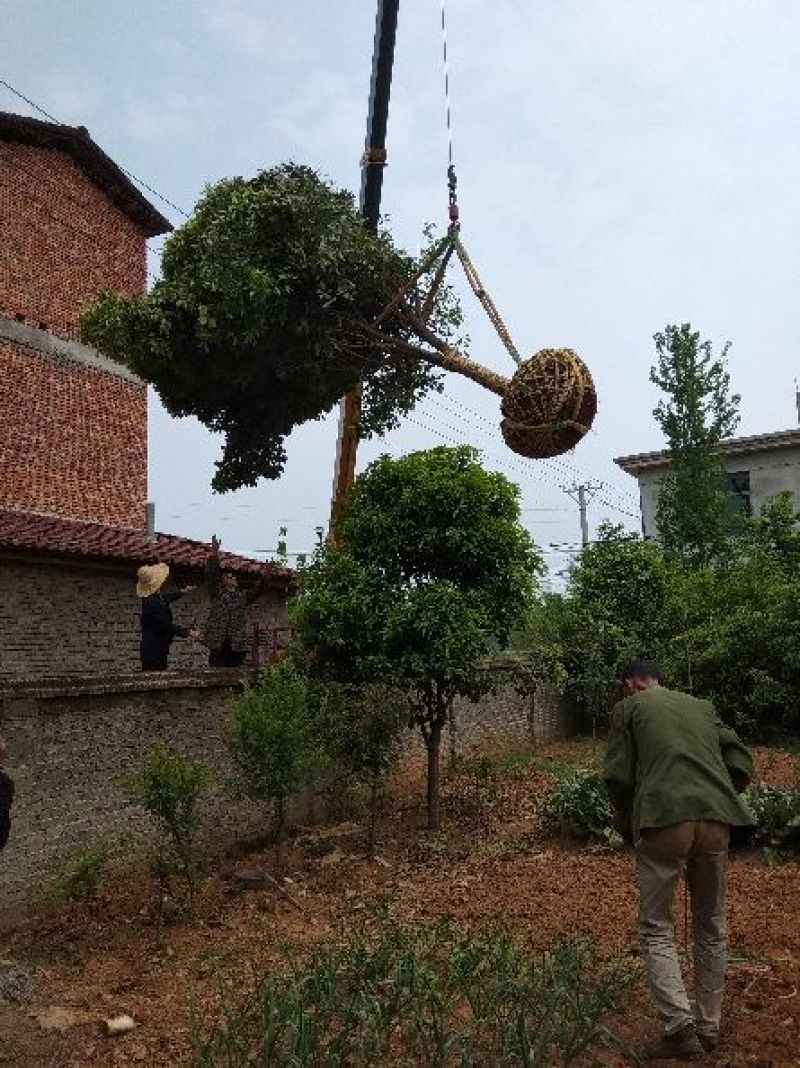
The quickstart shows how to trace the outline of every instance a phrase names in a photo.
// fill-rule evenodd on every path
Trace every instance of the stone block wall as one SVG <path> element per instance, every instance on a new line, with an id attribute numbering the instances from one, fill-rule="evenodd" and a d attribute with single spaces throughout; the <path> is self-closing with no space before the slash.
<path id="1" fill-rule="evenodd" d="M 264 828 L 264 816 L 257 806 L 231 802 L 222 792 L 230 770 L 224 739 L 225 721 L 231 693 L 232 673 L 205 671 L 150 675 L 123 675 L 108 679 L 40 680 L 36 683 L 0 683 L 0 732 L 7 738 L 10 750 L 8 769 L 17 786 L 10 843 L 0 856 L 0 917 L 12 922 L 26 899 L 34 903 L 68 861 L 102 839 L 128 863 L 142 851 L 149 829 L 140 812 L 126 800 L 119 781 L 154 744 L 168 745 L 211 768 L 217 780 L 209 804 L 209 851 Z M 556 692 L 541 689 L 532 702 L 509 691 L 460 707 L 458 743 L 463 752 L 524 748 L 543 738 L 561 736 L 570 730 L 570 720 Z M 319 804 L 310 800 L 294 813 L 303 822 L 319 815 Z M 409 759 L 423 759 L 421 741 L 409 733 Z"/>
<path id="2" fill-rule="evenodd" d="M 11 754 L 7 769 L 17 785 L 11 839 L 0 857 L 0 916 L 14 917 L 25 898 L 35 902 L 50 886 L 55 876 L 81 852 L 102 840 L 118 856 L 130 859 L 141 854 L 152 831 L 142 813 L 127 800 L 120 782 L 152 745 L 163 744 L 209 766 L 217 780 L 209 803 L 208 826 L 214 828 L 210 847 L 257 830 L 265 824 L 258 806 L 221 801 L 222 787 L 230 771 L 224 741 L 225 714 L 231 688 L 230 673 L 204 672 L 194 677 L 188 672 L 182 678 L 120 677 L 112 680 L 0 690 L 0 729 L 9 742 Z"/>
<path id="3" fill-rule="evenodd" d="M 26 561 L 0 558 L 0 680 L 35 678 L 39 676 L 63 676 L 112 675 L 139 669 L 140 601 L 135 595 L 135 568 L 47 563 L 41 560 Z M 269 590 L 250 610 L 250 618 L 267 626 L 284 626 L 286 619 L 286 594 L 282 589 Z M 181 625 L 204 622 L 210 604 L 205 590 L 200 587 L 173 605 L 174 619 Z M 208 651 L 198 644 L 177 638 L 171 647 L 170 668 L 201 668 L 207 664 Z"/>

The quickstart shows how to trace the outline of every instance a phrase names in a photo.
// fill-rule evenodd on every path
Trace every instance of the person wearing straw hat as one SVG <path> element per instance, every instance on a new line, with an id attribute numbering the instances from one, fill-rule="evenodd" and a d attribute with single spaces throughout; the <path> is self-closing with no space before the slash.
<path id="1" fill-rule="evenodd" d="M 172 642 L 176 637 L 197 639 L 198 635 L 194 629 L 181 626 L 175 623 L 172 615 L 171 602 L 189 590 L 175 590 L 165 594 L 163 587 L 169 575 L 169 566 L 163 562 L 140 567 L 137 573 L 136 595 L 141 599 L 141 666 L 143 671 L 163 671 L 167 669 L 168 657 Z"/>

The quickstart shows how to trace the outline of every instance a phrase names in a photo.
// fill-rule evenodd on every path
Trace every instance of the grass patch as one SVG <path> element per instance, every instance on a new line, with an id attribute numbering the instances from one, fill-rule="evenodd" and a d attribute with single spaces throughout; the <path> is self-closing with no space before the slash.
<path id="1" fill-rule="evenodd" d="M 475 938 L 447 926 L 413 931 L 389 924 L 371 938 L 362 933 L 319 949 L 304 963 L 291 965 L 284 974 L 266 976 L 241 1004 L 224 1006 L 222 1024 L 204 1038 L 196 1019 L 191 1022 L 194 1063 L 199 1068 L 247 1068 L 264 1065 L 324 1068 L 336 1066 L 475 1066 L 495 1064 L 550 1068 L 555 1064 L 568 1064 L 603 1043 L 618 1044 L 602 1022 L 608 1013 L 618 1009 L 633 977 L 623 963 L 599 960 L 587 944 L 561 943 L 543 957 L 529 958 L 503 930 Z"/>

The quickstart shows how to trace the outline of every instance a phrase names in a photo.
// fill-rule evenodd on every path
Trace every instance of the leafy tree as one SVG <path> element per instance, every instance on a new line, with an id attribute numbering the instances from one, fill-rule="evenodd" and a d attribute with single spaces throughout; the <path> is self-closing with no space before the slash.
<path id="1" fill-rule="evenodd" d="M 324 677 L 353 683 L 381 681 L 402 687 L 408 695 L 412 722 L 418 726 L 428 752 L 428 826 L 439 829 L 439 761 L 442 732 L 457 695 L 476 699 L 491 689 L 492 680 L 480 666 L 485 657 L 503 648 L 526 614 L 543 563 L 519 521 L 518 489 L 503 476 L 483 470 L 475 450 L 463 446 L 418 452 L 399 459 L 381 456 L 357 480 L 337 528 L 335 544 L 326 544 L 301 578 L 300 591 L 292 610 L 292 621 L 303 647 L 313 651 L 315 670 Z"/>
<path id="2" fill-rule="evenodd" d="M 253 682 L 247 682 L 233 700 L 228 725 L 228 745 L 236 772 L 235 785 L 245 797 L 273 805 L 279 867 L 281 858 L 281 848 L 286 829 L 288 802 L 292 795 L 305 786 L 323 762 L 309 701 L 308 681 L 288 658 L 279 662 L 261 672 Z"/>
<path id="3" fill-rule="evenodd" d="M 401 754 L 403 735 L 408 723 L 407 702 L 403 693 L 382 683 L 366 683 L 359 685 L 329 683 L 322 688 L 319 717 L 322 736 L 328 756 L 353 779 L 368 786 L 370 791 L 370 804 L 367 855 L 374 856 L 379 791 L 383 780 Z"/>
<path id="4" fill-rule="evenodd" d="M 725 550 L 733 519 L 724 480 L 724 471 L 716 450 L 720 442 L 734 432 L 738 424 L 739 395 L 730 395 L 730 380 L 725 365 L 730 343 L 726 344 L 720 357 L 715 360 L 710 341 L 701 341 L 689 324 L 667 326 L 664 332 L 655 334 L 657 364 L 651 371 L 651 380 L 666 394 L 653 413 L 667 440 L 670 454 L 670 469 L 661 484 L 657 519 L 660 538 L 666 550 L 692 564 L 701 564 L 713 559 Z"/>
<path id="5" fill-rule="evenodd" d="M 594 721 L 606 711 L 617 690 L 617 670 L 620 662 L 635 655 L 659 656 L 674 625 L 676 571 L 668 564 L 659 546 L 612 524 L 602 524 L 596 542 L 584 549 L 571 574 L 562 612 L 561 631 L 565 662 L 572 692 L 590 713 Z"/>
<path id="6" fill-rule="evenodd" d="M 259 477 L 278 478 L 285 464 L 284 440 L 296 425 L 322 416 L 359 382 L 364 384 L 360 428 L 362 436 L 385 433 L 427 392 L 441 387 L 435 365 L 461 372 L 498 391 L 507 381 L 452 351 L 461 313 L 448 287 L 440 287 L 430 303 L 423 297 L 432 273 L 414 282 L 419 266 L 396 247 L 386 230 L 374 235 L 366 230 L 352 195 L 329 184 L 308 168 L 287 163 L 262 172 L 252 179 L 230 178 L 209 186 L 190 219 L 166 241 L 161 276 L 150 293 L 129 299 L 105 291 L 81 316 L 81 337 L 152 382 L 171 415 L 193 415 L 226 440 L 213 485 L 220 492 L 255 483 Z M 374 321 L 404 286 L 409 292 L 378 324 Z"/>
<path id="7" fill-rule="evenodd" d="M 747 734 L 767 738 L 774 733 L 796 733 L 800 728 L 798 697 L 800 693 L 800 530 L 789 495 L 783 495 L 766 504 L 760 516 L 751 521 L 737 544 L 735 558 L 693 572 L 686 581 L 688 624 L 683 640 L 690 656 L 694 691 L 712 697 L 723 718 Z"/>

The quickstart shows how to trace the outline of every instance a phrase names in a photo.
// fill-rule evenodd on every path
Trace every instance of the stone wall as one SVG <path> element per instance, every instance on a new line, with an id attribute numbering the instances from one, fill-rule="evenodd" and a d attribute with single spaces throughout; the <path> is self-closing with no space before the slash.
<path id="1" fill-rule="evenodd" d="M 50 563 L 43 560 L 22 561 L 0 557 L 0 680 L 58 676 L 112 675 L 139 669 L 140 601 L 135 595 L 134 568 Z M 259 621 L 265 626 L 284 626 L 286 619 L 286 592 L 279 589 L 269 590 L 250 610 L 251 622 Z M 173 605 L 175 621 L 186 626 L 204 622 L 210 604 L 205 590 L 200 587 Z M 169 665 L 176 668 L 201 668 L 207 663 L 207 649 L 192 642 L 175 639 Z"/>
<path id="2" fill-rule="evenodd" d="M 210 767 L 217 780 L 210 802 L 211 850 L 263 828 L 265 818 L 256 806 L 232 802 L 221 793 L 230 769 L 224 742 L 224 726 L 234 673 L 204 670 L 98 679 L 56 679 L 0 684 L 0 731 L 8 740 L 10 752 L 8 768 L 17 789 L 10 844 L 0 856 L 0 917 L 15 918 L 24 899 L 35 901 L 69 860 L 101 839 L 127 860 L 141 852 L 148 828 L 139 811 L 127 802 L 119 782 L 153 744 L 168 745 Z M 572 728 L 564 706 L 554 692 L 541 688 L 533 702 L 506 690 L 477 704 L 466 703 L 459 708 L 457 741 L 462 752 L 524 748 L 543 738 L 562 736 Z M 422 759 L 422 741 L 409 734 L 409 758 Z M 315 815 L 311 808 L 301 807 L 295 817 L 303 820 Z"/>
<path id="3" fill-rule="evenodd" d="M 100 681 L 42 681 L 34 687 L 18 686 L 0 689 L 0 729 L 10 745 L 7 770 L 17 785 L 10 842 L 0 857 L 0 913 L 14 914 L 25 899 L 38 899 L 66 863 L 85 849 L 101 840 L 120 856 L 131 857 L 141 853 L 149 828 L 141 813 L 126 800 L 120 780 L 154 744 L 167 745 L 209 766 L 218 779 L 210 805 L 217 840 L 243 835 L 263 825 L 263 815 L 253 806 L 220 802 L 221 786 L 230 770 L 224 743 L 225 709 L 230 696 L 231 672 L 202 672 L 168 676 L 140 675 Z"/>

